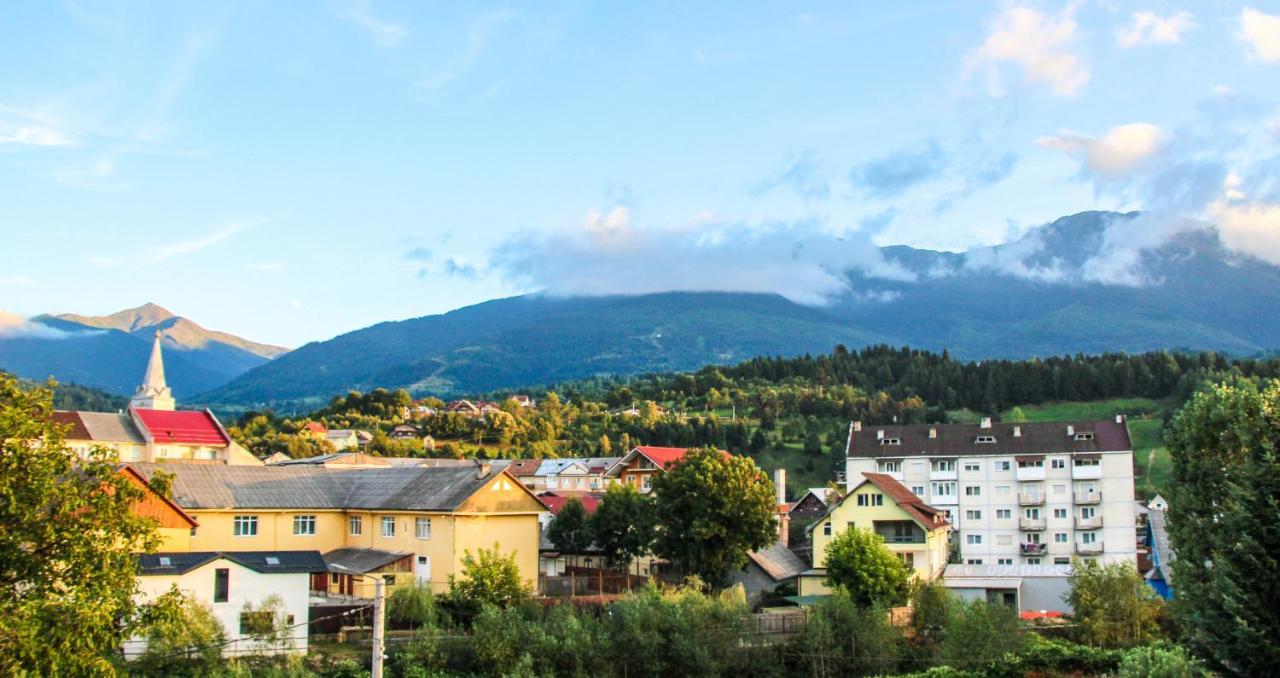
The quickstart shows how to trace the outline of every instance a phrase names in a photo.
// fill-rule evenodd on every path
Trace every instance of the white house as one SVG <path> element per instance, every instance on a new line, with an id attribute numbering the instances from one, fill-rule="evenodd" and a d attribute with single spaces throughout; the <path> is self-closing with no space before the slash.
<path id="1" fill-rule="evenodd" d="M 220 552 L 160 553 L 140 556 L 138 578 L 141 599 L 149 601 L 165 593 L 173 587 L 208 605 L 222 626 L 228 642 L 222 652 L 229 656 L 255 654 L 306 653 L 311 575 L 328 571 L 319 551 L 278 551 L 274 552 Z M 251 632 L 254 620 L 246 614 L 249 604 L 257 611 L 271 595 L 278 595 L 282 602 L 289 639 L 285 646 L 274 646 L 256 639 Z M 124 652 L 126 659 L 132 659 L 146 650 L 146 639 L 136 638 L 125 643 Z"/>

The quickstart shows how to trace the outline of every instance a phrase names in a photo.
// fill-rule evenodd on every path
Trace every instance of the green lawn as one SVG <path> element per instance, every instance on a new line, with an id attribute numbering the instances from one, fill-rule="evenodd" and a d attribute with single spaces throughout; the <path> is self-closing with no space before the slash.
<path id="1" fill-rule="evenodd" d="M 1047 421 L 1109 419 L 1118 413 L 1128 415 L 1132 420 L 1142 416 L 1155 416 L 1158 420 L 1165 407 L 1158 401 L 1145 398 L 1118 398 L 1104 400 L 1079 402 L 1065 401 L 1019 406 L 1028 421 Z M 1010 411 L 1005 411 L 1004 416 L 1007 420 Z"/>
<path id="2" fill-rule="evenodd" d="M 787 495 L 794 499 L 793 494 L 798 495 L 794 489 L 825 486 L 835 478 L 831 470 L 831 458 L 827 455 L 815 455 L 804 452 L 801 443 L 784 443 L 782 450 L 768 448 L 754 458 L 758 466 L 770 472 L 774 469 L 785 468 L 788 474 L 787 485 L 794 491 Z"/>

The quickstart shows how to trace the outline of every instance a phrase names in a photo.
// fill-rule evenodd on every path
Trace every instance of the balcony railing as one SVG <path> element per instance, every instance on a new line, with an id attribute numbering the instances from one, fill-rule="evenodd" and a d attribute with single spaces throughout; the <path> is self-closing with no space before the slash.
<path id="1" fill-rule="evenodd" d="M 1096 515 L 1090 518 L 1078 517 L 1075 520 L 1075 525 L 1076 529 L 1097 529 L 1103 526 L 1102 515 Z"/>
<path id="2" fill-rule="evenodd" d="M 1101 502 L 1101 493 L 1096 491 L 1092 492 L 1074 492 L 1074 500 L 1076 504 L 1097 504 Z"/>
<path id="3" fill-rule="evenodd" d="M 1048 545 L 1043 543 L 1022 543 L 1020 546 L 1020 553 L 1024 556 L 1037 556 L 1044 555 L 1047 551 Z"/>
<path id="4" fill-rule="evenodd" d="M 1026 531 L 1041 531 L 1045 529 L 1046 523 L 1045 518 L 1029 518 L 1024 516 L 1019 518 L 1019 525 L 1021 530 Z"/>
<path id="5" fill-rule="evenodd" d="M 1043 494 L 1037 493 L 1019 493 L 1018 497 L 1020 506 L 1034 506 L 1043 505 L 1045 501 Z"/>
<path id="6" fill-rule="evenodd" d="M 924 544 L 926 541 L 923 535 L 914 535 L 908 536 L 880 534 L 885 544 Z"/>
<path id="7" fill-rule="evenodd" d="M 1077 541 L 1075 544 L 1075 549 L 1078 554 L 1087 555 L 1094 555 L 1102 553 L 1103 549 L 1103 544 L 1101 541 L 1097 541 L 1090 543 L 1086 543 Z"/>

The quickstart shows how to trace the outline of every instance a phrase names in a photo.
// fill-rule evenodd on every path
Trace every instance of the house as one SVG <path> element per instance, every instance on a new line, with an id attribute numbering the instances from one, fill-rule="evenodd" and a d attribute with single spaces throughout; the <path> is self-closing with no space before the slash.
<path id="1" fill-rule="evenodd" d="M 468 400 L 457 400 L 449 402 L 444 409 L 448 413 L 459 414 L 474 417 L 480 416 L 480 408 Z"/>
<path id="2" fill-rule="evenodd" d="M 948 560 L 948 535 L 951 524 L 941 510 L 928 505 L 899 482 L 885 474 L 863 473 L 863 480 L 852 487 L 841 500 L 831 505 L 823 516 L 812 523 L 807 530 L 811 534 L 813 568 L 799 577 L 799 596 L 828 594 L 825 563 L 827 549 L 834 538 L 846 529 L 864 529 L 873 531 L 882 538 L 887 548 L 902 560 L 915 577 L 930 580 L 940 575 Z"/>
<path id="3" fill-rule="evenodd" d="M 307 650 L 310 583 L 313 575 L 325 576 L 328 568 L 317 550 L 297 551 L 229 552 L 206 551 L 163 552 L 138 556 L 138 595 L 144 601 L 154 600 L 174 587 L 210 607 L 223 629 L 229 642 L 222 650 L 227 655 L 290 653 L 305 654 Z M 255 636 L 255 622 L 261 623 L 261 618 L 251 612 L 249 606 L 257 612 L 271 596 L 279 596 L 283 618 L 272 621 L 288 625 L 287 641 L 279 645 L 270 644 Z M 124 643 L 125 658 L 130 659 L 146 650 L 145 638 L 136 638 Z"/>
<path id="4" fill-rule="evenodd" d="M 93 447 L 104 447 L 111 450 L 120 462 L 183 461 L 214 464 L 261 465 L 261 461 L 233 440 L 211 411 L 178 411 L 165 380 L 161 347 L 161 335 L 157 332 L 143 382 L 125 411 L 112 413 L 76 411 L 56 411 L 51 415 L 54 422 L 67 428 L 65 444 L 85 456 Z"/>
<path id="5" fill-rule="evenodd" d="M 1054 613 L 1070 613 L 1073 608 L 1065 601 L 1070 589 L 1068 578 L 1072 568 L 1068 565 L 1037 565 L 951 564 L 946 567 L 941 583 L 952 593 L 962 600 L 983 600 L 991 604 L 1004 604 L 1017 610 Z"/>
<path id="6" fill-rule="evenodd" d="M 520 408 L 531 408 L 536 406 L 535 400 L 526 395 L 518 394 L 511 396 L 511 399 L 515 401 Z"/>
<path id="7" fill-rule="evenodd" d="M 828 498 L 833 494 L 838 498 L 840 493 L 826 487 L 807 488 L 806 492 L 793 503 L 788 516 L 794 521 L 814 519 L 824 514 L 829 504 Z"/>
<path id="8" fill-rule="evenodd" d="M 1147 508 L 1152 511 L 1168 511 L 1168 504 L 1167 500 L 1158 494 L 1148 503 Z"/>
<path id="9" fill-rule="evenodd" d="M 417 439 L 421 434 L 417 427 L 410 425 L 402 424 L 394 427 L 390 433 L 389 438 L 400 440 L 413 439 Z"/>
<path id="10" fill-rule="evenodd" d="M 340 451 L 356 449 L 361 445 L 356 430 L 346 429 L 334 429 L 326 431 L 324 438 L 331 444 L 335 450 Z"/>
<path id="11" fill-rule="evenodd" d="M 412 554 L 412 569 L 393 572 L 395 583 L 421 581 L 438 591 L 446 589 L 448 576 L 459 573 L 465 552 L 497 546 L 502 554 L 513 554 L 523 578 L 532 583 L 538 571 L 539 515 L 546 507 L 513 477 L 487 463 L 466 462 L 447 465 L 374 467 L 283 464 L 262 467 L 176 464 L 137 464 L 136 468 L 145 479 L 161 471 L 172 474 L 172 501 L 200 523 L 190 539 L 190 551 L 217 552 L 315 550 L 325 555 L 343 548 Z M 371 596 L 373 583 L 363 578 L 349 584 L 329 582 L 319 594 L 331 593 L 365 598 Z"/>
<path id="12" fill-rule="evenodd" d="M 426 565 L 430 565 L 430 558 L 407 551 L 389 551 L 371 548 L 339 548 L 325 553 L 323 558 L 328 570 L 327 581 L 312 580 L 312 590 L 322 598 L 342 597 L 351 598 L 369 598 L 370 579 L 380 578 L 388 585 L 394 585 L 409 578 L 415 571 L 418 558 L 427 558 Z"/>
<path id="13" fill-rule="evenodd" d="M 530 459 L 511 460 L 508 469 L 511 474 L 535 492 L 550 490 L 575 490 L 587 492 L 602 491 L 606 486 L 610 469 L 621 457 L 590 457 L 588 458 Z"/>
<path id="14" fill-rule="evenodd" d="M 948 512 L 955 530 L 962 561 L 967 564 L 1069 564 L 1073 557 L 1134 564 L 1136 560 L 1133 447 L 1125 418 L 1119 415 L 1112 420 L 1012 423 L 993 423 L 988 417 L 975 424 L 935 424 L 866 426 L 854 421 L 850 427 L 846 464 L 847 478 L 853 483 L 868 471 L 895 478 L 928 504 Z"/>
<path id="15" fill-rule="evenodd" d="M 569 558 L 558 549 L 548 536 L 547 531 L 550 524 L 563 508 L 570 498 L 577 498 L 582 504 L 588 516 L 594 514 L 603 498 L 603 494 L 581 493 L 565 493 L 550 491 L 537 496 L 547 510 L 540 516 L 541 530 L 538 572 L 540 576 L 552 577 L 564 575 L 569 564 Z M 588 564 L 599 561 L 598 550 L 594 545 L 587 549 L 586 558 L 579 564 Z"/>
<path id="16" fill-rule="evenodd" d="M 637 446 L 611 466 L 606 475 L 621 483 L 631 485 L 643 493 L 649 493 L 653 476 L 683 459 L 689 448 L 645 446 Z M 726 451 L 719 450 L 726 459 L 732 456 Z"/>
<path id="17" fill-rule="evenodd" d="M 117 466 L 118 473 L 128 479 L 132 484 L 143 492 L 143 498 L 134 504 L 133 512 L 137 515 L 153 519 L 157 533 L 161 540 L 159 550 L 188 550 L 190 546 L 190 538 L 198 526 L 197 520 L 171 500 L 150 487 L 146 479 L 138 470 L 127 464 Z"/>
<path id="18" fill-rule="evenodd" d="M 1173 564 L 1176 559 L 1176 554 L 1171 548 L 1167 532 L 1167 515 L 1165 510 L 1151 509 L 1148 515 L 1146 542 L 1150 552 L 1151 567 L 1144 575 L 1149 585 L 1164 599 L 1172 599 L 1174 595 L 1173 580 Z"/>
<path id="19" fill-rule="evenodd" d="M 304 423 L 299 432 L 302 435 L 318 439 L 327 439 L 328 430 L 324 425 L 313 421 L 309 421 Z"/>
<path id="20" fill-rule="evenodd" d="M 748 602 L 753 605 L 785 584 L 794 584 L 799 576 L 808 569 L 807 564 L 780 540 L 764 550 L 748 552 L 748 561 L 732 579 L 733 583 L 742 585 Z"/>

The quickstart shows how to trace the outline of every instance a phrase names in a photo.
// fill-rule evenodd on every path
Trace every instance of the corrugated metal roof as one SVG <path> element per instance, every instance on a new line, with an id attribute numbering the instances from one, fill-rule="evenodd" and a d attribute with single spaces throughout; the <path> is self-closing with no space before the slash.
<path id="1" fill-rule="evenodd" d="M 384 567 L 411 555 L 409 552 L 396 552 L 362 548 L 340 548 L 324 554 L 323 561 L 331 572 L 364 574 Z"/>
<path id="2" fill-rule="evenodd" d="M 71 440 L 89 440 L 101 442 L 123 442 L 141 444 L 146 442 L 127 414 L 74 411 L 60 411 L 54 413 L 54 421 L 60 424 L 71 426 L 66 437 Z"/>
<path id="3" fill-rule="evenodd" d="M 797 555 L 780 542 L 776 542 L 766 549 L 747 553 L 750 559 L 776 581 L 781 581 L 795 577 L 808 569 L 808 565 Z"/>
<path id="4" fill-rule="evenodd" d="M 1148 528 L 1152 537 L 1150 545 L 1155 555 L 1154 559 L 1164 580 L 1172 586 L 1173 564 L 1177 556 L 1170 546 L 1167 531 L 1166 511 L 1152 509 L 1148 514 Z"/>
<path id="5" fill-rule="evenodd" d="M 155 576 L 183 574 L 216 560 L 225 559 L 236 563 L 260 573 L 269 574 L 312 573 L 328 571 L 325 562 L 319 551 L 269 551 L 247 552 L 214 552 L 183 552 L 144 554 L 138 556 L 139 574 Z"/>

